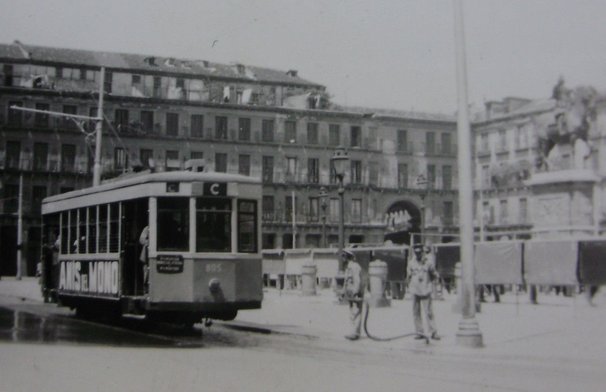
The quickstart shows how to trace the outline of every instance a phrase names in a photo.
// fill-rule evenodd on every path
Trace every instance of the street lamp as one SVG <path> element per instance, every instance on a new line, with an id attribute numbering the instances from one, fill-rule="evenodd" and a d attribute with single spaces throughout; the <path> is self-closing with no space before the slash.
<path id="1" fill-rule="evenodd" d="M 424 175 L 420 174 L 416 180 L 417 189 L 418 188 L 422 190 L 420 194 L 421 202 L 420 208 L 421 212 L 420 227 L 420 243 L 423 243 L 423 239 L 425 228 L 425 198 L 427 194 L 428 181 Z"/>
<path id="2" fill-rule="evenodd" d="M 322 247 L 327 249 L 326 227 L 326 222 L 327 216 L 326 218 L 327 198 L 328 194 L 327 193 L 327 189 L 323 186 L 319 189 L 320 206 L 321 204 L 322 214 Z"/>
<path id="3" fill-rule="evenodd" d="M 339 231 L 338 229 L 339 242 L 338 247 L 340 260 L 339 265 L 339 273 L 344 272 L 344 263 L 341 257 L 344 246 L 344 191 L 345 193 L 344 184 L 344 179 L 347 163 L 349 159 L 346 151 L 338 148 L 330 159 L 333 172 L 339 184 L 338 192 L 340 201 L 339 212 Z"/>

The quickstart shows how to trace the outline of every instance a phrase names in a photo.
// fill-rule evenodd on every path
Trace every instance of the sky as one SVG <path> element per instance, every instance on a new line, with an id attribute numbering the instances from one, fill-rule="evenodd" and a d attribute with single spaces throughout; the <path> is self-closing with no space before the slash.
<path id="1" fill-rule="evenodd" d="M 164 56 L 224 63 L 236 62 L 287 71 L 293 69 L 304 79 L 325 85 L 336 103 L 343 105 L 452 114 L 457 106 L 453 1 L 449 0 L 224 0 L 103 0 L 0 0 L 0 42 L 7 44 L 19 39 L 23 44 Z M 501 100 L 506 97 L 547 98 L 561 75 L 569 88 L 587 84 L 606 92 L 606 0 L 463 0 L 469 101 L 473 111 L 483 109 L 486 101 Z"/>

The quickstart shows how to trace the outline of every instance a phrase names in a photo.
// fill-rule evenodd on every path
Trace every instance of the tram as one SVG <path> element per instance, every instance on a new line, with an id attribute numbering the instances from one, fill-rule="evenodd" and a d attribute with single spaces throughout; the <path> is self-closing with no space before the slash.
<path id="1" fill-rule="evenodd" d="M 204 172 L 193 164 L 189 170 L 155 173 L 143 172 L 104 182 L 99 186 L 48 197 L 42 201 L 43 237 L 47 250 L 43 259 L 43 292 L 48 300 L 75 309 L 77 315 L 90 316 L 94 314 L 135 317 L 190 326 L 205 319 L 233 320 L 239 310 L 260 308 L 262 300 L 262 265 L 260 248 L 262 187 L 259 180 L 246 176 Z"/>

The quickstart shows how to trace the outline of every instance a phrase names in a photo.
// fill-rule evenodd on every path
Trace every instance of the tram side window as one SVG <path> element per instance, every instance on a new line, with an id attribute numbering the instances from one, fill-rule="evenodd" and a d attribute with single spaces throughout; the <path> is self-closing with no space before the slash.
<path id="1" fill-rule="evenodd" d="M 245 253 L 257 253 L 257 217 L 256 219 L 257 211 L 257 202 L 250 200 L 238 200 L 238 252 Z"/>
<path id="2" fill-rule="evenodd" d="M 196 198 L 196 252 L 231 252 L 231 200 L 223 198 Z"/>
<path id="3" fill-rule="evenodd" d="M 88 249 L 88 253 L 96 253 L 97 251 L 97 207 L 88 207 L 88 224 L 87 233 Z"/>
<path id="4" fill-rule="evenodd" d="M 99 206 L 99 253 L 106 253 L 108 250 L 108 205 L 104 204 Z"/>
<path id="5" fill-rule="evenodd" d="M 87 208 L 80 208 L 78 211 L 78 234 L 77 241 L 73 244 L 75 249 L 73 253 L 78 253 L 83 254 L 87 252 L 86 244 L 87 242 Z"/>
<path id="6" fill-rule="evenodd" d="M 120 237 L 120 203 L 112 203 L 109 205 L 110 213 L 110 224 L 109 253 L 116 253 L 119 251 Z"/>
<path id="7" fill-rule="evenodd" d="M 189 251 L 189 199 L 182 197 L 164 197 L 158 198 L 157 207 L 157 245 L 158 251 Z"/>
<path id="8" fill-rule="evenodd" d="M 61 239 L 60 244 L 60 248 L 61 254 L 69 254 L 69 247 L 68 245 L 70 237 L 69 236 L 69 218 L 70 212 L 66 211 L 61 213 L 61 231 L 60 235 Z"/>
<path id="9" fill-rule="evenodd" d="M 69 210 L 69 239 L 66 249 L 69 249 L 68 253 L 72 254 L 78 252 L 74 244 L 77 244 L 78 234 L 78 221 L 77 210 Z"/>

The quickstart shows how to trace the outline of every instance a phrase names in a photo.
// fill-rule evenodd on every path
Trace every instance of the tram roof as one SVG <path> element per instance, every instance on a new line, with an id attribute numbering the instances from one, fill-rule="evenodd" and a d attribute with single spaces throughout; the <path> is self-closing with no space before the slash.
<path id="1" fill-rule="evenodd" d="M 80 197 L 133 186 L 148 183 L 175 182 L 224 182 L 254 184 L 261 184 L 260 179 L 242 175 L 224 173 L 210 172 L 176 171 L 156 173 L 151 173 L 150 171 L 131 175 L 126 177 L 119 177 L 115 179 L 108 180 L 96 187 L 92 187 L 76 190 L 45 198 L 42 202 L 43 204 L 67 199 Z"/>

